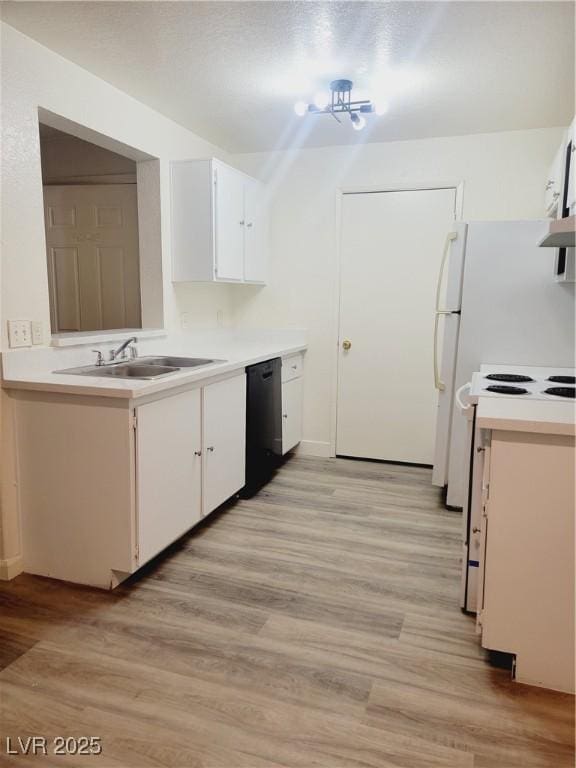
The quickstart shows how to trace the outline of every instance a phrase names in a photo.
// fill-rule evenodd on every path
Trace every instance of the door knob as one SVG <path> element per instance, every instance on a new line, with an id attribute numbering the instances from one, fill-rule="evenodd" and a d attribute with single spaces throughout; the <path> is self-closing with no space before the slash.
<path id="1" fill-rule="evenodd" d="M 348 350 L 351 348 L 352 344 L 351 340 L 345 339 L 342 344 L 342 346 L 344 350 Z"/>

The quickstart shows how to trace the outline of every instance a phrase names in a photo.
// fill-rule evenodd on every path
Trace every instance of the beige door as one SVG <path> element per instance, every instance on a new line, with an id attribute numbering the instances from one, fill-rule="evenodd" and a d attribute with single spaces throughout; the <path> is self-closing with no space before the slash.
<path id="1" fill-rule="evenodd" d="M 137 207 L 136 184 L 119 185 L 73 185 L 44 187 L 45 220 L 52 331 L 80 331 L 119 328 L 139 328 L 141 324 Z"/>
<path id="2" fill-rule="evenodd" d="M 345 194 L 342 205 L 340 339 L 337 413 L 337 454 L 400 462 L 432 464 L 437 400 L 433 375 L 433 337 L 436 285 L 444 241 L 455 215 L 455 188 L 407 191 Z"/>

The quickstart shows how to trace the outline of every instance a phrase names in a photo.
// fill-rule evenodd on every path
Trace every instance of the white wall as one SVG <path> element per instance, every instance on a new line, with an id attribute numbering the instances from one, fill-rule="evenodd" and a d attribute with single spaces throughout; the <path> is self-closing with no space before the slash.
<path id="1" fill-rule="evenodd" d="M 92 180 L 96 177 L 105 184 L 108 177 L 113 177 L 109 183 L 116 183 L 120 176 L 123 180 L 136 182 L 136 162 L 131 159 L 110 151 L 94 144 L 65 133 L 58 132 L 45 135 L 40 137 L 42 174 L 44 184 L 52 184 L 81 181 L 87 178 Z"/>
<path id="2" fill-rule="evenodd" d="M 2 23 L 0 29 L 2 63 L 1 80 L 1 207 L 0 230 L 1 254 L 0 313 L 2 325 L 2 349 L 7 347 L 6 320 L 11 319 L 41 320 L 49 336 L 49 305 L 44 228 L 38 109 L 46 110 L 112 139 L 108 148 L 115 150 L 118 142 L 134 152 L 135 159 L 150 157 L 160 159 L 138 164 L 139 181 L 153 186 L 157 194 L 140 211 L 140 227 L 150 229 L 142 278 L 148 292 L 162 291 L 164 317 L 150 318 L 156 326 L 162 321 L 168 329 L 179 326 L 180 302 L 192 313 L 191 322 L 216 324 L 216 307 L 223 309 L 223 323 L 230 323 L 230 301 L 227 286 L 197 286 L 174 287 L 170 280 L 169 218 L 169 160 L 215 156 L 226 159 L 224 152 L 107 83 Z M 17 572 L 19 567 L 19 528 L 10 401 L 2 392 L 2 451 L 0 473 L 0 576 Z M 159 166 L 159 182 L 150 178 Z M 161 218 L 161 232 L 157 226 L 159 213 Z M 84 136 L 97 143 L 97 137 Z"/>
<path id="3" fill-rule="evenodd" d="M 1 299 L 2 345 L 6 347 L 6 319 L 42 320 L 49 329 L 49 306 L 43 216 L 38 111 L 40 107 L 139 151 L 141 156 L 160 158 L 160 190 L 162 225 L 160 258 L 164 275 L 164 311 L 166 327 L 172 327 L 178 323 L 179 290 L 170 283 L 169 230 L 169 186 L 168 163 L 171 159 L 215 156 L 226 159 L 223 151 L 86 71 L 3 23 L 0 30 L 2 53 L 2 160 L 1 164 L 2 186 L 2 295 Z M 189 288 L 185 293 L 185 305 L 194 304 L 194 290 Z M 216 301 L 228 300 L 224 291 L 215 291 Z M 200 303 L 205 302 L 206 289 L 200 292 Z"/>
<path id="4" fill-rule="evenodd" d="M 337 235 L 336 195 L 338 188 L 371 186 L 386 189 L 409 185 L 464 182 L 463 214 L 465 219 L 518 219 L 543 217 L 543 191 L 548 169 L 564 129 L 557 128 L 363 145 L 359 147 L 338 147 L 234 156 L 234 164 L 270 182 L 272 190 L 272 254 L 269 286 L 263 290 L 250 289 L 234 292 L 234 321 L 241 326 L 287 326 L 308 328 L 310 345 L 306 361 L 304 436 L 310 450 L 327 451 L 330 439 L 331 409 L 335 373 L 334 364 L 337 275 Z"/>

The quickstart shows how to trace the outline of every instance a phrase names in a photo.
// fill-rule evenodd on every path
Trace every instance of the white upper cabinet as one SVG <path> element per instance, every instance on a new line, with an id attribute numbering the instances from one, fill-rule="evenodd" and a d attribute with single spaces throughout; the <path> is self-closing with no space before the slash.
<path id="1" fill-rule="evenodd" d="M 258 181 L 245 177 L 244 198 L 245 229 L 244 244 L 244 281 L 254 283 L 266 283 L 266 276 L 268 241 L 268 219 L 264 194 L 263 185 Z"/>
<path id="2" fill-rule="evenodd" d="M 171 163 L 171 222 L 173 282 L 199 281 L 209 282 L 264 283 L 266 275 L 267 245 L 267 221 L 262 183 L 216 160 L 203 160 L 179 161 Z"/>

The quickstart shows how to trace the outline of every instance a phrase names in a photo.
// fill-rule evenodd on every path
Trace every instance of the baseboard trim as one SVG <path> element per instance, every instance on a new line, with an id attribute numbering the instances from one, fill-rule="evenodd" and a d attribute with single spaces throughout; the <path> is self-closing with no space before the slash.
<path id="1" fill-rule="evenodd" d="M 331 448 L 329 442 L 305 440 L 300 442 L 297 448 L 297 455 L 323 457 L 325 458 L 331 457 Z"/>
<path id="2" fill-rule="evenodd" d="M 11 557 L 13 558 L 0 559 L 0 581 L 8 581 L 14 578 L 23 571 L 23 564 L 21 556 Z"/>

